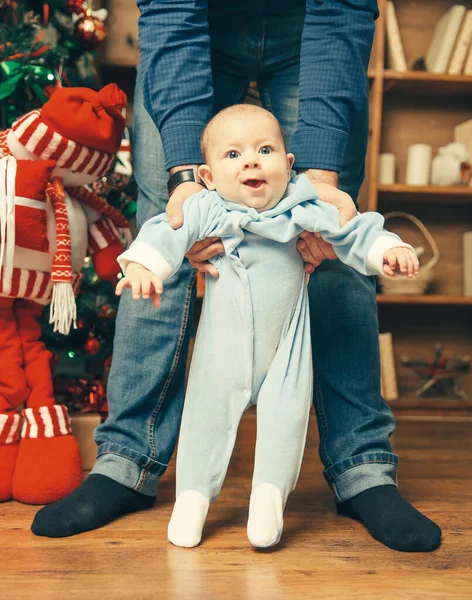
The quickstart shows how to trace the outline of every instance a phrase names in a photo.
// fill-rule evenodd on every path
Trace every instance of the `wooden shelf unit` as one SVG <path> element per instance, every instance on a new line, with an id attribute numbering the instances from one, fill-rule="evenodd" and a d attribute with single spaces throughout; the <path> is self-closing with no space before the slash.
<path id="1" fill-rule="evenodd" d="M 472 209 L 472 187 L 466 186 L 414 186 L 396 183 L 392 185 L 378 185 L 377 189 L 379 198 L 385 200 L 402 200 L 407 197 L 408 202 L 424 202 L 429 203 L 431 202 L 443 204 L 447 198 L 448 204 L 470 204 Z"/>
<path id="2" fill-rule="evenodd" d="M 440 294 L 420 295 L 410 295 L 400 294 L 396 295 L 392 294 L 377 294 L 377 303 L 382 304 L 424 304 L 439 305 L 472 306 L 472 296 L 438 295 Z"/>
<path id="3" fill-rule="evenodd" d="M 390 403 L 396 413 L 439 415 L 472 415 L 472 373 L 461 376 L 460 381 L 468 396 L 467 401 L 450 398 L 420 398 L 413 394 L 422 382 L 412 371 L 401 365 L 400 356 L 407 355 L 411 358 L 427 358 L 432 356 L 435 342 L 442 343 L 445 353 L 456 356 L 472 355 L 472 297 L 463 296 L 462 267 L 462 233 L 472 230 L 472 187 L 409 186 L 404 183 L 408 145 L 424 142 L 432 146 L 434 158 L 439 147 L 454 141 L 454 126 L 472 117 L 472 77 L 463 75 L 439 75 L 420 71 L 396 72 L 386 67 L 386 0 L 379 0 L 380 17 L 377 22 L 373 54 L 369 68 L 370 96 L 370 125 L 366 177 L 360 196 L 361 209 L 385 213 L 396 210 L 414 214 L 426 225 L 438 245 L 440 258 L 435 270 L 436 276 L 430 292 L 422 295 L 397 295 L 377 294 L 380 330 L 392 332 L 400 399 Z M 408 67 L 426 54 L 437 20 L 456 2 L 452 0 L 395 0 L 394 4 Z M 386 186 L 378 185 L 379 154 L 383 152 L 394 152 L 397 164 L 397 184 Z M 401 227 L 396 221 L 394 230 L 415 246 L 421 245 L 428 250 L 428 242 L 407 223 Z M 460 2 L 472 10 L 472 0 Z M 423 259 L 429 260 L 430 252 Z"/>

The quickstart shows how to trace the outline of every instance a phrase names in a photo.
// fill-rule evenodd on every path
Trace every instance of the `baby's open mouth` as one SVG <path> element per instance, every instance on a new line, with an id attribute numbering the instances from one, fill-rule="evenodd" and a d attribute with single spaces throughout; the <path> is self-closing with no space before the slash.
<path id="1" fill-rule="evenodd" d="M 257 179 L 249 179 L 244 182 L 244 185 L 248 186 L 254 189 L 257 189 L 261 187 L 266 183 L 265 180 Z"/>

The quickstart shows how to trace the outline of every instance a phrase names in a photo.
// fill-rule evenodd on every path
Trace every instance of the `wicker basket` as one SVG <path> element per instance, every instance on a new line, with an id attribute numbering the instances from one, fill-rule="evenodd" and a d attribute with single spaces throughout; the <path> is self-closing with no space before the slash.
<path id="1" fill-rule="evenodd" d="M 429 244 L 433 254 L 430 260 L 425 264 L 420 266 L 420 270 L 418 275 L 410 279 L 404 276 L 396 275 L 394 278 L 378 277 L 378 282 L 384 294 L 408 294 L 417 295 L 424 294 L 430 284 L 434 279 L 434 268 L 438 261 L 439 257 L 439 252 L 436 244 L 431 234 L 422 222 L 414 216 L 406 212 L 395 211 L 384 215 L 385 221 L 391 218 L 403 218 L 415 224 L 422 233 Z"/>

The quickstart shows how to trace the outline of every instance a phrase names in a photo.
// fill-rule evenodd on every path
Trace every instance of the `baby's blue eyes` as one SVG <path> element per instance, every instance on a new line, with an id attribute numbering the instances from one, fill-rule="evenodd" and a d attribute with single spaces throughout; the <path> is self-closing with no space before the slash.
<path id="1" fill-rule="evenodd" d="M 238 151 L 232 150 L 233 151 L 229 151 L 226 155 L 227 158 L 233 159 L 237 158 L 241 155 Z M 272 148 L 269 146 L 262 146 L 264 147 L 260 148 L 259 153 L 264 154 L 270 154 L 272 152 Z"/>

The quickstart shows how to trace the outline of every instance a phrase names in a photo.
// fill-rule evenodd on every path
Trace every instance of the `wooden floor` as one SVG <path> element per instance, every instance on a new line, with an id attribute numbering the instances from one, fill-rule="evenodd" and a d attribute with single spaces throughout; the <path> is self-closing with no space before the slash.
<path id="1" fill-rule="evenodd" d="M 408 554 L 392 551 L 370 538 L 361 525 L 335 513 L 331 495 L 324 481 L 317 455 L 315 425 L 311 423 L 310 438 L 298 487 L 289 500 L 285 518 L 285 529 L 281 544 L 270 551 L 256 551 L 248 543 L 245 530 L 252 465 L 252 451 L 255 434 L 255 419 L 248 414 L 243 421 L 236 449 L 221 498 L 211 508 L 201 547 L 190 550 L 173 547 L 166 541 L 166 530 L 173 503 L 174 465 L 161 483 L 158 503 L 153 510 L 128 516 L 100 530 L 65 539 L 54 540 L 34 537 L 28 528 L 37 508 L 11 502 L 0 505 L 0 599 L 131 599 L 197 600 L 230 599 L 265 600 L 319 598 L 326 599 L 472 599 L 472 422 L 400 421 L 394 441 L 395 451 L 401 455 L 400 488 L 404 495 L 418 508 L 440 524 L 444 535 L 442 548 L 430 554 Z"/>

